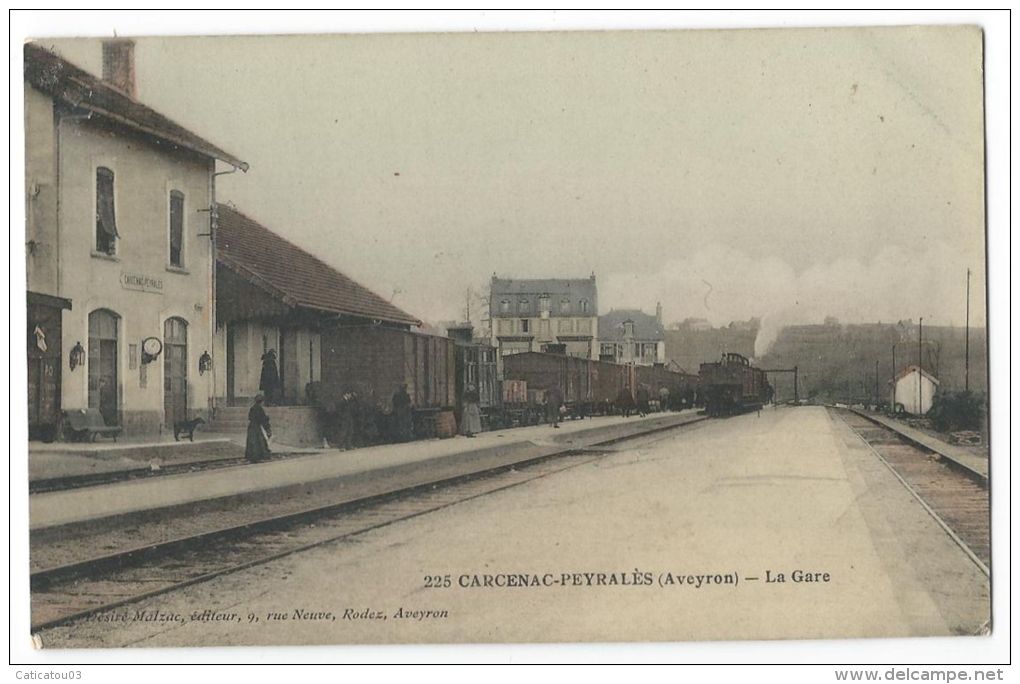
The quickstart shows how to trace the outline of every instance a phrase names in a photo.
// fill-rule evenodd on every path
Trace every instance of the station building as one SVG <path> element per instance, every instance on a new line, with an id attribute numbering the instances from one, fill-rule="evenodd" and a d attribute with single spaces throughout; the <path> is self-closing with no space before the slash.
<path id="1" fill-rule="evenodd" d="M 889 393 L 890 405 L 895 408 L 901 405 L 906 413 L 916 415 L 925 415 L 931 408 L 940 382 L 936 377 L 915 365 L 910 365 L 899 372 L 889 383 Z"/>
<path id="2" fill-rule="evenodd" d="M 212 204 L 217 160 L 237 169 L 247 170 L 243 162 L 135 99 L 133 42 L 118 39 L 103 45 L 103 79 L 97 78 L 33 42 L 24 46 L 26 166 L 26 257 L 28 304 L 29 423 L 32 438 L 52 438 L 58 434 L 62 411 L 98 409 L 107 425 L 121 425 L 126 435 L 159 434 L 180 420 L 208 414 L 213 396 L 213 284 Z"/>

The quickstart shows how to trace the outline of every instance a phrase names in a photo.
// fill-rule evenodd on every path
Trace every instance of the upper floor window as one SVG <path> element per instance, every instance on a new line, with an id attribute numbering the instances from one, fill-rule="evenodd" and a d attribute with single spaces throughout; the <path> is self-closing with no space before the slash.
<path id="1" fill-rule="evenodd" d="M 96 215 L 95 252 L 111 255 L 116 254 L 116 243 L 119 236 L 116 225 L 114 194 L 114 172 L 105 167 L 98 167 L 96 173 Z"/>
<path id="2" fill-rule="evenodd" d="M 528 313 L 530 310 L 530 304 L 528 299 L 523 298 L 518 301 L 518 313 Z"/>
<path id="3" fill-rule="evenodd" d="M 539 309 L 541 313 L 547 313 L 551 311 L 550 307 L 551 305 L 550 298 L 548 295 L 544 295 L 539 298 Z"/>
<path id="4" fill-rule="evenodd" d="M 184 206 L 184 194 L 174 189 L 170 192 L 169 205 L 169 262 L 172 267 L 183 267 Z"/>
<path id="5" fill-rule="evenodd" d="M 505 299 L 500 302 L 500 313 L 509 313 L 510 309 L 511 301 Z"/>
<path id="6" fill-rule="evenodd" d="M 581 312 L 585 314 L 589 313 L 590 308 L 588 299 L 580 299 L 580 308 Z"/>
<path id="7" fill-rule="evenodd" d="M 571 309 L 571 304 L 569 299 L 563 298 L 560 303 L 560 314 L 569 314 Z"/>

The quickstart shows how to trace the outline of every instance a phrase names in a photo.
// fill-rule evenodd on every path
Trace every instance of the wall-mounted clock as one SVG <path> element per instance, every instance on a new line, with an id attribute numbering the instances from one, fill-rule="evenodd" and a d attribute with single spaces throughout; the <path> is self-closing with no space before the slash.
<path id="1" fill-rule="evenodd" d="M 152 362 L 159 356 L 163 348 L 162 342 L 157 337 L 147 337 L 142 342 L 142 363 L 145 364 Z"/>

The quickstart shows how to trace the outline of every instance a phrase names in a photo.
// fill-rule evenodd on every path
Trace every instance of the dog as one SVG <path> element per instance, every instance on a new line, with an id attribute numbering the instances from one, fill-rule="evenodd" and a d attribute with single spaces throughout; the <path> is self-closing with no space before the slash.
<path id="1" fill-rule="evenodd" d="M 174 424 L 174 435 L 175 441 L 180 441 L 180 437 L 186 434 L 189 440 L 193 442 L 193 438 L 194 432 L 198 425 L 203 424 L 206 422 L 203 418 L 200 417 L 189 420 L 179 421 Z"/>

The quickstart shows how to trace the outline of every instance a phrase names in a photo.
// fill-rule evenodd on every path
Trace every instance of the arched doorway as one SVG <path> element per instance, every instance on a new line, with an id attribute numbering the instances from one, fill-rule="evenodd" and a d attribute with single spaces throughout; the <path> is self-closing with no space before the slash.
<path id="1" fill-rule="evenodd" d="M 164 325 L 164 420 L 166 428 L 171 428 L 175 423 L 187 420 L 187 322 L 180 318 L 168 318 Z"/>
<path id="2" fill-rule="evenodd" d="M 118 338 L 119 316 L 110 310 L 99 309 L 89 313 L 88 376 L 88 406 L 92 409 L 98 409 L 108 425 L 119 425 Z"/>

